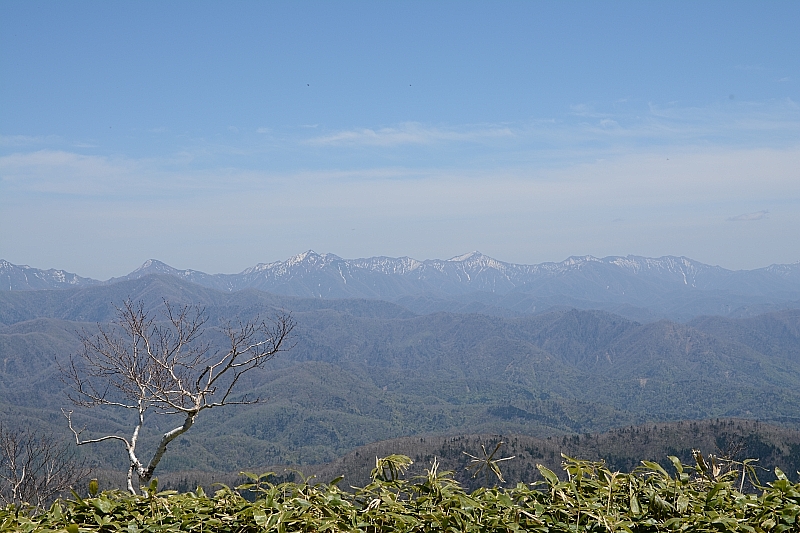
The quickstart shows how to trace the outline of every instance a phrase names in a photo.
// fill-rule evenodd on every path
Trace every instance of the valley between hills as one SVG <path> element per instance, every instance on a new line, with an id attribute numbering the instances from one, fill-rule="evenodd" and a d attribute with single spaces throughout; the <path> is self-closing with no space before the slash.
<path id="1" fill-rule="evenodd" d="M 331 478 L 337 467 L 356 483 L 373 465 L 375 454 L 405 453 L 423 465 L 436 455 L 448 467 L 462 472 L 466 455 L 504 439 L 500 454 L 518 456 L 505 464 L 509 481 L 535 474 L 535 462 L 559 463 L 560 453 L 607 461 L 616 468 L 631 469 L 639 459 L 663 460 L 670 454 L 684 456 L 697 446 L 707 452 L 758 455 L 762 465 L 797 472 L 800 446 L 800 279 L 797 265 L 783 265 L 755 274 L 712 271 L 688 262 L 678 263 L 695 273 L 692 285 L 681 271 L 633 268 L 599 260 L 493 292 L 474 285 L 459 292 L 447 268 L 476 279 L 513 280 L 508 264 L 494 265 L 484 256 L 459 257 L 427 277 L 416 274 L 417 281 L 394 274 L 368 275 L 351 265 L 348 276 L 339 264 L 306 255 L 292 264 L 299 268 L 272 292 L 253 287 L 215 287 L 164 268 L 105 282 L 89 281 L 51 287 L 30 286 L 0 292 L 0 420 L 68 435 L 61 408 L 68 406 L 58 364 L 79 349 L 79 335 L 113 319 L 116 306 L 128 298 L 153 311 L 164 303 L 202 305 L 208 317 L 208 341 L 218 342 L 217 330 L 229 319 L 288 312 L 297 323 L 294 348 L 245 377 L 236 394 L 265 398 L 265 403 L 204 412 L 194 428 L 172 444 L 158 471 L 170 485 L 238 472 L 290 466 Z M 76 419 L 89 436 L 125 430 L 131 422 L 121 412 L 76 409 Z M 127 468 L 119 446 L 109 442 L 79 450 L 103 471 Z M 329 291 L 335 298 L 303 293 L 311 286 L 321 287 L 328 268 L 336 268 L 351 291 L 373 290 L 372 297 Z M 142 445 L 151 447 L 173 421 L 153 416 L 147 422 Z M 24 271 L 13 265 L 0 269 L 0 278 L 46 280 L 48 271 Z M 620 288 L 604 301 L 599 286 Z M 469 260 L 481 266 L 480 274 L 470 273 Z"/>

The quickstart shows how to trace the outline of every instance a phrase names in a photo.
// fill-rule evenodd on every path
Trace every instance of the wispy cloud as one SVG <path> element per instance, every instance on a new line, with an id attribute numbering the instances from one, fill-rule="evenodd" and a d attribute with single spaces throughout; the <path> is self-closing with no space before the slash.
<path id="1" fill-rule="evenodd" d="M 587 104 L 578 104 L 570 106 L 570 115 L 581 117 L 601 119 L 606 119 L 612 116 L 612 114 L 605 112 L 600 112 L 595 110 L 594 107 Z"/>
<path id="2" fill-rule="evenodd" d="M 5 190 L 25 191 L 48 194 L 89 195 L 94 196 L 113 195 L 128 187 L 123 186 L 131 180 L 137 167 L 141 167 L 141 162 L 99 156 L 85 155 L 59 150 L 40 150 L 35 152 L 25 153 L 16 153 L 0 157 L 0 182 Z"/>
<path id="3" fill-rule="evenodd" d="M 603 144 L 620 148 L 624 142 L 637 150 L 648 145 L 681 147 L 701 145 L 766 147 L 773 146 L 793 146 L 800 138 L 800 105 L 788 98 L 765 102 L 730 101 L 703 107 L 688 107 L 675 104 L 671 105 L 649 104 L 646 113 L 637 108 L 617 110 L 613 113 L 599 113 L 582 108 L 570 114 L 581 121 L 577 124 L 563 121 L 548 129 L 557 135 L 560 143 L 580 143 L 591 142 L 601 148 Z"/>
<path id="4" fill-rule="evenodd" d="M 375 154 L 384 154 L 386 149 L 437 146 L 441 157 L 446 159 L 450 149 L 456 149 L 458 158 L 463 158 L 463 148 L 470 145 L 473 155 L 480 154 L 509 161 L 507 156 L 546 159 L 557 153 L 566 154 L 584 159 L 588 157 L 603 157 L 626 151 L 640 151 L 648 146 L 670 147 L 707 146 L 738 146 L 747 147 L 793 146 L 800 137 L 800 106 L 789 98 L 764 102 L 726 102 L 704 107 L 649 104 L 645 109 L 633 104 L 609 112 L 599 111 L 586 104 L 578 104 L 562 117 L 511 123 L 438 126 L 409 122 L 388 127 L 351 129 L 297 139 L 298 145 L 350 149 L 380 148 Z"/>
<path id="5" fill-rule="evenodd" d="M 408 122 L 398 126 L 376 129 L 365 128 L 341 131 L 308 139 L 306 143 L 314 145 L 380 146 L 385 147 L 404 145 L 427 145 L 445 142 L 480 142 L 492 139 L 514 137 L 514 132 L 507 126 L 490 126 L 478 127 L 468 126 L 460 128 L 439 128 L 427 126 L 418 123 Z"/>
<path id="6" fill-rule="evenodd" d="M 726 220 L 736 222 L 743 221 L 745 222 L 750 221 L 755 221 L 764 219 L 768 218 L 769 210 L 760 211 L 742 214 L 730 217 Z"/>
<path id="7" fill-rule="evenodd" d="M 60 137 L 53 135 L 32 136 L 26 135 L 0 135 L 0 146 L 5 147 L 22 147 L 56 143 L 63 141 Z"/>

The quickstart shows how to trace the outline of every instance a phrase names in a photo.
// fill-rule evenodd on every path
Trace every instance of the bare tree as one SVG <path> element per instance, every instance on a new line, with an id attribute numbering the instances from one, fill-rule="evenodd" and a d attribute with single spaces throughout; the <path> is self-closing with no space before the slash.
<path id="1" fill-rule="evenodd" d="M 134 473 L 142 484 L 149 483 L 170 442 L 190 429 L 203 410 L 225 405 L 258 403 L 259 399 L 240 398 L 235 400 L 231 395 L 242 375 L 261 366 L 280 352 L 291 348 L 291 333 L 295 323 L 289 315 L 280 315 L 269 321 L 258 319 L 224 326 L 225 348 L 215 349 L 202 338 L 208 318 L 199 306 L 173 306 L 165 300 L 163 315 L 159 317 L 145 311 L 142 303 L 135 304 L 128 299 L 118 311 L 117 320 L 110 326 L 98 325 L 98 332 L 91 336 L 85 333 L 81 336 L 82 350 L 70 359 L 69 365 L 63 369 L 66 380 L 75 391 L 69 398 L 77 405 L 85 407 L 108 406 L 129 410 L 137 415 L 130 437 L 114 434 L 82 440 L 81 431 L 73 426 L 72 411 L 64 411 L 77 444 L 81 445 L 111 440 L 119 441 L 124 445 L 129 461 L 127 489 L 136 494 L 133 482 Z M 138 456 L 137 447 L 147 411 L 165 415 L 180 415 L 183 423 L 163 434 L 149 462 L 145 465 Z"/>
<path id="2" fill-rule="evenodd" d="M 19 505 L 28 504 L 40 508 L 56 497 L 89 477 L 90 470 L 84 460 L 79 460 L 67 444 L 48 434 L 25 429 L 14 429 L 0 424 L 0 499 L 3 503 Z"/>

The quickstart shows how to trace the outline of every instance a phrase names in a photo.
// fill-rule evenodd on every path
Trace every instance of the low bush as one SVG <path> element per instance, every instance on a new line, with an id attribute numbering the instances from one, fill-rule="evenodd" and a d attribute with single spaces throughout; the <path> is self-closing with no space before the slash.
<path id="1" fill-rule="evenodd" d="M 411 459 L 397 455 L 377 460 L 370 485 L 350 491 L 340 489 L 341 477 L 329 483 L 270 483 L 271 474 L 246 474 L 250 482 L 233 489 L 222 486 L 213 496 L 199 490 L 182 494 L 172 491 L 158 492 L 155 481 L 138 496 L 120 491 L 110 491 L 83 498 L 74 492 L 72 499 L 58 501 L 43 513 L 13 505 L 0 510 L 1 531 L 42 532 L 217 532 L 310 531 L 416 532 L 477 531 L 598 532 L 724 531 L 767 532 L 800 531 L 800 484 L 792 484 L 780 470 L 776 471 L 777 480 L 761 487 L 749 463 L 723 464 L 696 453 L 694 466 L 686 466 L 673 458 L 674 475 L 655 463 L 645 462 L 631 473 L 612 472 L 601 463 L 564 458 L 562 478 L 544 467 L 539 468 L 545 481 L 511 488 L 482 488 L 467 494 L 448 472 L 439 472 L 436 460 L 423 476 L 406 480 L 402 475 Z"/>

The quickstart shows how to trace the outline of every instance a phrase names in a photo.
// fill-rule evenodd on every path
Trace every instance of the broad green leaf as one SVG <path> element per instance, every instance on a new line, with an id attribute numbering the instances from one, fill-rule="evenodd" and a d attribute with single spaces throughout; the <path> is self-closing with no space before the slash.
<path id="1" fill-rule="evenodd" d="M 551 485 L 555 485 L 559 483 L 558 477 L 549 469 L 543 465 L 539 464 L 538 463 L 537 468 L 542 475 L 547 481 Z"/>

